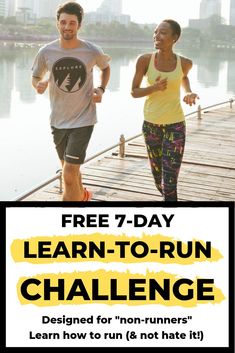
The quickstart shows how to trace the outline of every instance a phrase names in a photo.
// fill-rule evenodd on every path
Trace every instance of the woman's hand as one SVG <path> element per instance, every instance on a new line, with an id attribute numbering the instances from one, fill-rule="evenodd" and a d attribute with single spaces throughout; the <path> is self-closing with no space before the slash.
<path id="1" fill-rule="evenodd" d="M 154 91 L 162 91 L 166 90 L 167 86 L 167 81 L 168 79 L 166 78 L 162 79 L 160 78 L 162 77 L 158 76 L 153 85 Z"/>
<path id="2" fill-rule="evenodd" d="M 183 101 L 187 104 L 191 106 L 196 104 L 196 99 L 199 99 L 199 96 L 197 94 L 190 92 L 188 93 L 187 93 L 183 99 Z"/>

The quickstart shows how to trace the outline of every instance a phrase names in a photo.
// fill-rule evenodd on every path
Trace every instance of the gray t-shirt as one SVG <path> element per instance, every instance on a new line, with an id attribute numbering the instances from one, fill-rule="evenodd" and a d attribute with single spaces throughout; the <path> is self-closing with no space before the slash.
<path id="1" fill-rule="evenodd" d="M 50 121 L 52 127 L 59 128 L 75 128 L 93 125 L 97 122 L 96 105 L 92 100 L 93 90 L 93 69 L 95 65 L 104 70 L 109 64 L 110 57 L 104 53 L 102 49 L 92 43 L 82 40 L 81 44 L 78 48 L 70 49 L 61 48 L 58 39 L 40 48 L 35 60 L 32 69 L 34 77 L 43 78 L 46 73 L 49 72 L 49 90 L 51 110 Z"/>

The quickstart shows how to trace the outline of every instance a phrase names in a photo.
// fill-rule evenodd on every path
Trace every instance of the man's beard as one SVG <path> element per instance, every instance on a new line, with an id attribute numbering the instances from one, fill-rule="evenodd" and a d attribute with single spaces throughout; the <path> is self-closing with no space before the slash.
<path id="1" fill-rule="evenodd" d="M 75 34 L 74 33 L 70 33 L 66 32 L 67 33 L 62 33 L 62 36 L 64 40 L 73 40 L 71 39 L 75 38 Z"/>

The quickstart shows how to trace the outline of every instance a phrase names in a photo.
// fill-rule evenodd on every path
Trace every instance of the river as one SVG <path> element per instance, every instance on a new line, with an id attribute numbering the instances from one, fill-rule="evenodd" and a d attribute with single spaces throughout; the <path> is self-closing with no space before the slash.
<path id="1" fill-rule="evenodd" d="M 31 48 L 1 49 L 0 60 L 0 72 L 2 73 L 0 83 L 0 131 L 1 171 L 0 200 L 9 202 L 54 174 L 61 167 L 55 151 L 49 125 L 49 118 L 50 108 L 47 94 L 41 96 L 37 95 L 31 85 L 31 66 L 38 47 Z M 136 59 L 141 53 L 153 51 L 151 47 L 143 47 L 139 48 L 116 43 L 115 48 L 110 45 L 99 43 L 95 43 L 102 46 L 105 52 L 111 56 L 111 78 L 102 103 L 97 106 L 98 122 L 96 126 L 87 151 L 87 158 L 117 143 L 121 134 L 128 138 L 140 133 L 143 120 L 143 109 L 144 99 L 133 99 L 130 94 L 132 80 L 135 68 Z M 177 52 L 192 59 L 194 64 L 189 76 L 192 88 L 200 97 L 199 104 L 203 107 L 227 100 L 235 96 L 235 62 L 234 53 L 223 51 L 205 52 L 176 49 Z M 185 105 L 183 107 L 186 114 L 194 111 L 197 107 L 189 107 Z M 95 69 L 94 74 L 95 82 L 99 82 L 98 78 L 99 72 Z"/>

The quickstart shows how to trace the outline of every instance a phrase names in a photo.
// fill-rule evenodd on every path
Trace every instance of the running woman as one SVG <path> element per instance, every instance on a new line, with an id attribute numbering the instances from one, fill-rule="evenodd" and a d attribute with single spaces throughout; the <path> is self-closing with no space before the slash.
<path id="1" fill-rule="evenodd" d="M 181 85 L 186 93 L 182 101 L 191 106 L 196 104 L 197 94 L 192 92 L 188 75 L 193 65 L 192 61 L 175 53 L 173 47 L 180 37 L 181 33 L 181 27 L 177 22 L 171 19 L 166 19 L 156 27 L 153 38 L 156 51 L 142 55 L 137 59 L 136 68 L 132 84 L 132 91 L 131 93 L 134 98 L 140 98 L 145 97 L 144 113 L 143 134 L 145 141 L 152 173 L 154 178 L 155 184 L 165 201 L 178 201 L 177 188 L 178 178 L 185 148 L 186 128 L 185 118 L 181 103 Z M 146 87 L 140 87 L 144 77 L 148 80 Z"/>

